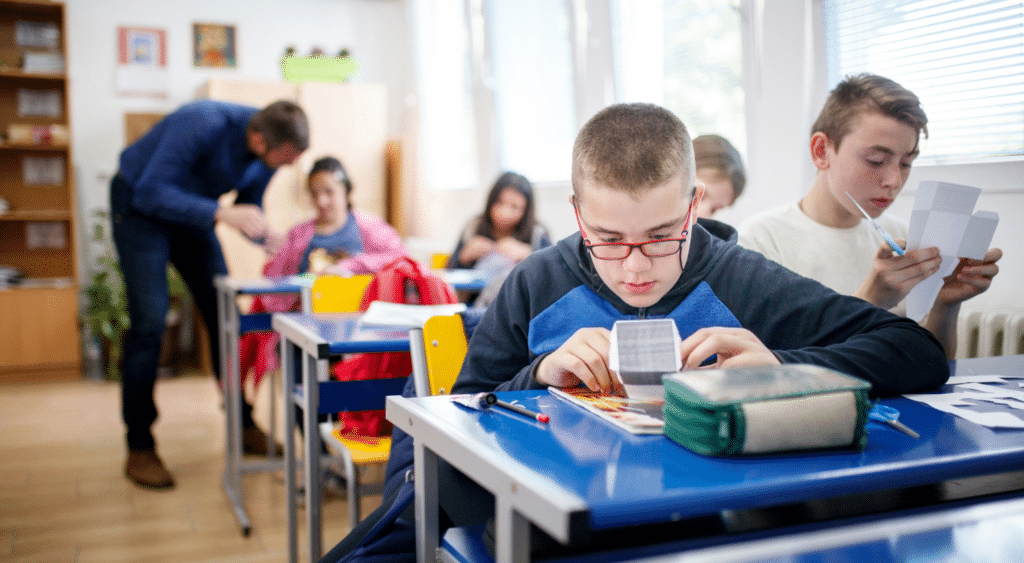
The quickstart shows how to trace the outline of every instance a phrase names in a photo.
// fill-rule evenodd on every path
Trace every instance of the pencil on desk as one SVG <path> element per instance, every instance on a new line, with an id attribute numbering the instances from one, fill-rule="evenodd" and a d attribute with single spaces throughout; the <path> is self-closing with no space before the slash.
<path id="1" fill-rule="evenodd" d="M 486 401 L 488 404 L 497 406 L 526 416 L 543 423 L 547 423 L 550 421 L 550 417 L 542 413 L 537 413 L 518 405 L 499 400 L 494 393 L 489 393 L 486 397 Z"/>

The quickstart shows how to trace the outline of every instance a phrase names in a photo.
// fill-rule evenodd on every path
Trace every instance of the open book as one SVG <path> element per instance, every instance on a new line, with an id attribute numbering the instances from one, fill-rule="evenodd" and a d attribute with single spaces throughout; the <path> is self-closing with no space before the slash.
<path id="1" fill-rule="evenodd" d="M 602 394 L 583 387 L 559 388 L 553 386 L 548 388 L 550 393 L 573 403 L 634 434 L 663 434 L 663 417 L 662 410 L 664 402 L 660 400 L 644 399 L 632 399 L 622 396 Z"/>

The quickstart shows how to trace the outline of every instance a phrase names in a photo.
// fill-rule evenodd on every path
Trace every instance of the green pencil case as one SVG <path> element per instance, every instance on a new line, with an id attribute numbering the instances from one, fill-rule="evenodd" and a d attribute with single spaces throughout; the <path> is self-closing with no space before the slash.
<path id="1" fill-rule="evenodd" d="M 871 407 L 868 397 L 869 382 L 830 369 L 812 365 L 789 364 L 785 365 L 687 371 L 665 375 L 664 434 L 670 439 L 695 452 L 706 455 L 727 456 L 811 449 L 851 447 L 862 450 L 866 444 L 865 427 Z"/>

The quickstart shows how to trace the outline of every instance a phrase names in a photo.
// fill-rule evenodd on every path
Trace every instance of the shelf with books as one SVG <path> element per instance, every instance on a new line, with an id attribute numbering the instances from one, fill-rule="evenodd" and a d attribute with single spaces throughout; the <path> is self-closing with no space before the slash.
<path id="1" fill-rule="evenodd" d="M 0 327 L 0 382 L 16 377 L 20 380 L 67 378 L 81 378 L 81 346 L 79 329 L 76 236 L 77 224 L 72 152 L 70 147 L 69 86 L 65 67 L 66 57 L 65 5 L 61 2 L 33 0 L 0 0 L 0 201 L 0 265 L 16 271 L 27 284 L 3 293 L 0 309 L 6 312 Z"/>

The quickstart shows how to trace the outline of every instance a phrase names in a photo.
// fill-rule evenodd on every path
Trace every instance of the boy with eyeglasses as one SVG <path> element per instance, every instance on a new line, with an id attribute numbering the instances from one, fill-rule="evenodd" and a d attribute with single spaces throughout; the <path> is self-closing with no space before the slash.
<path id="1" fill-rule="evenodd" d="M 695 219 L 704 188 L 695 178 L 692 142 L 683 123 L 666 109 L 645 103 L 609 106 L 594 116 L 579 133 L 573 150 L 572 199 L 580 232 L 530 256 L 513 271 L 472 335 L 467 355 L 453 393 L 514 390 L 583 385 L 604 392 L 622 391 L 608 366 L 610 328 L 617 319 L 674 318 L 683 339 L 680 348 L 685 370 L 707 365 L 725 367 L 805 362 L 832 368 L 871 381 L 873 395 L 890 395 L 934 389 L 948 379 L 948 366 L 939 342 L 918 324 L 829 289 L 735 244 L 736 230 L 716 221 Z"/>

